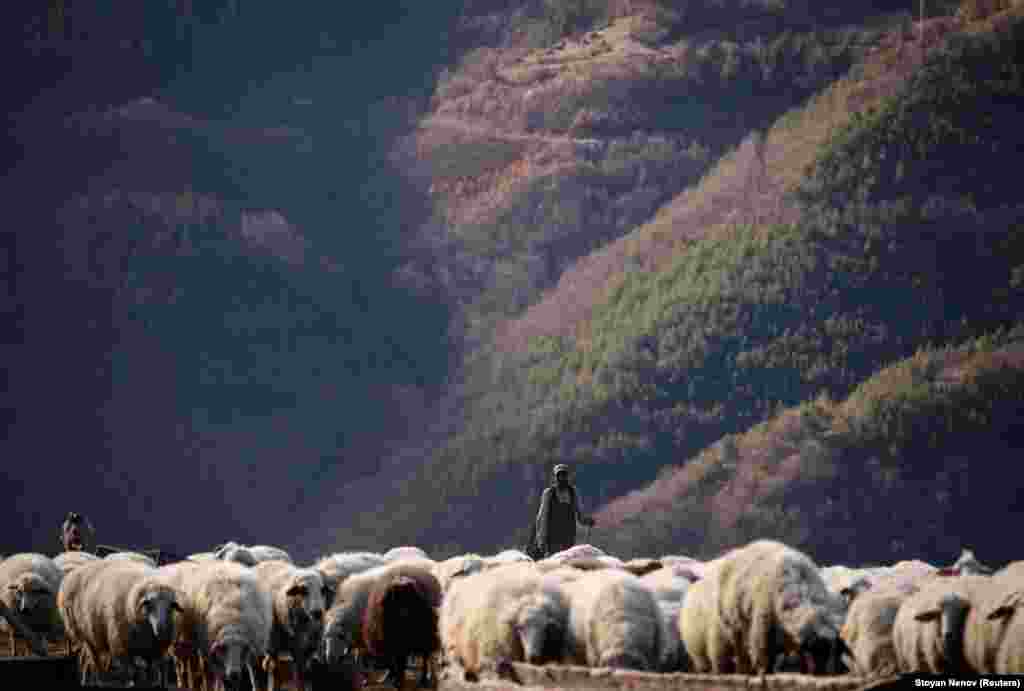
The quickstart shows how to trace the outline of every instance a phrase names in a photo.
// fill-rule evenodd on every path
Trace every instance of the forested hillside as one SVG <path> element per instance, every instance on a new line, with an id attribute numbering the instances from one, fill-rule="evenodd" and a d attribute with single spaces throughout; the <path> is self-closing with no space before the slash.
<path id="1" fill-rule="evenodd" d="M 397 490 L 404 510 L 361 511 L 357 524 L 338 530 L 345 540 L 398 540 L 433 546 L 480 550 L 525 539 L 533 504 L 555 461 L 576 462 L 582 494 L 598 506 L 652 481 L 665 466 L 681 463 L 724 436 L 744 431 L 778 411 L 823 394 L 840 401 L 881 368 L 929 344 L 959 343 L 1011 324 L 1020 313 L 1021 210 L 1010 171 L 1021 143 L 1013 123 L 1022 98 L 1018 44 L 1022 25 L 1010 13 L 965 26 L 956 18 L 935 18 L 925 28 L 927 63 L 919 63 L 922 47 L 911 33 L 891 35 L 847 76 L 721 161 L 680 203 L 623 239 L 640 250 L 593 288 L 593 309 L 570 331 L 532 338 L 528 350 L 505 351 L 486 393 L 469 406 L 466 426 Z M 727 195 L 721 217 L 697 212 L 708 199 Z"/>

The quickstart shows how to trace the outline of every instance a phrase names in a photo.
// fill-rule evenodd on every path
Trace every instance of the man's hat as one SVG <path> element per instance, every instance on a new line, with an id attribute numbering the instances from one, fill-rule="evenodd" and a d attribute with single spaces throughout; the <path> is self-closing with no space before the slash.
<path id="1" fill-rule="evenodd" d="M 563 464 L 554 465 L 553 474 L 557 476 L 561 472 L 569 473 L 569 469 L 567 465 Z"/>

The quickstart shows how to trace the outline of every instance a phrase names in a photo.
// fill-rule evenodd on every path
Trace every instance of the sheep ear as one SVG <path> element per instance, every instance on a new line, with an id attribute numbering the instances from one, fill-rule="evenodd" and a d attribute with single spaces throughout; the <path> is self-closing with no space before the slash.
<path id="1" fill-rule="evenodd" d="M 918 613 L 913 617 L 917 621 L 931 621 L 935 620 L 939 618 L 940 614 L 939 610 L 935 609 L 927 610 Z"/>
<path id="2" fill-rule="evenodd" d="M 1011 605 L 1004 605 L 996 608 L 989 612 L 986 618 L 989 620 L 999 619 L 1008 617 L 1012 615 L 1015 609 L 1015 607 Z"/>

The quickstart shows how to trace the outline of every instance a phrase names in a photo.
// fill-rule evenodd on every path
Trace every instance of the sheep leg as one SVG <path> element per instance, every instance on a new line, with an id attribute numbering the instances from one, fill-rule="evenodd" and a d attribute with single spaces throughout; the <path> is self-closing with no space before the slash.
<path id="1" fill-rule="evenodd" d="M 423 661 L 422 672 L 418 682 L 420 687 L 429 688 L 434 688 L 436 680 L 436 671 L 431 675 L 431 670 L 433 659 L 433 655 L 423 655 Z"/>
<path id="2" fill-rule="evenodd" d="M 401 689 L 404 678 L 407 665 L 407 658 L 403 655 L 395 655 L 392 658 L 389 668 L 390 680 L 396 689 Z"/>

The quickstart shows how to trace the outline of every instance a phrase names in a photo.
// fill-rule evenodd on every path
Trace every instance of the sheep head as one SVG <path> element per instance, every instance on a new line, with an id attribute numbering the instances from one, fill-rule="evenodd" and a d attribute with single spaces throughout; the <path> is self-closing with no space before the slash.
<path id="1" fill-rule="evenodd" d="M 136 614 L 140 621 L 144 621 L 151 628 L 154 638 L 162 644 L 170 645 L 175 636 L 175 627 L 174 612 L 183 612 L 174 589 L 166 585 L 144 581 L 134 587 L 130 596 L 135 603 Z"/>
<path id="2" fill-rule="evenodd" d="M 322 637 L 322 656 L 325 663 L 332 665 L 339 663 L 349 652 L 353 643 L 354 627 L 357 621 L 354 615 L 354 609 L 348 601 L 336 600 L 325 616 Z"/>
<path id="3" fill-rule="evenodd" d="M 825 601 L 814 601 L 798 592 L 789 591 L 781 599 L 782 620 L 787 634 L 790 652 L 795 647 L 795 658 L 799 660 L 800 672 L 813 675 L 838 674 L 848 671 L 843 659 L 851 654 L 840 634 L 847 608 L 844 599 L 827 593 Z"/>
<path id="4" fill-rule="evenodd" d="M 294 632 L 311 629 L 318 629 L 322 627 L 325 607 L 325 593 L 324 584 L 318 572 L 309 569 L 296 572 L 283 591 L 290 624 Z"/>
<path id="5" fill-rule="evenodd" d="M 555 603 L 548 602 L 545 598 L 535 597 L 526 597 L 515 611 L 510 624 L 513 632 L 522 649 L 522 659 L 529 664 L 543 664 L 547 662 L 559 660 L 563 654 L 565 621 L 563 617 L 558 617 L 559 609 Z"/>
<path id="6" fill-rule="evenodd" d="M 217 677 L 223 680 L 225 691 L 236 691 L 242 688 L 245 673 L 254 663 L 256 657 L 261 655 L 263 651 L 254 650 L 245 637 L 229 631 L 220 636 L 211 644 L 208 655 L 209 666 Z"/>
<path id="7" fill-rule="evenodd" d="M 11 592 L 13 606 L 22 615 L 29 616 L 50 604 L 55 604 L 55 595 L 47 582 L 38 574 L 29 572 L 22 574 L 8 585 Z"/>
<path id="8" fill-rule="evenodd" d="M 870 580 L 864 577 L 862 577 L 840 590 L 839 593 L 847 605 L 851 604 L 856 597 L 872 588 L 872 584 Z"/>
<path id="9" fill-rule="evenodd" d="M 944 659 L 949 667 L 947 671 L 954 672 L 962 670 L 966 664 L 964 658 L 963 638 L 964 628 L 971 604 L 967 599 L 957 593 L 948 593 L 939 598 L 935 606 L 922 609 L 915 613 L 914 619 L 919 622 L 939 622 Z"/>

